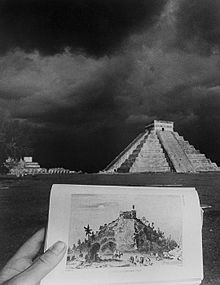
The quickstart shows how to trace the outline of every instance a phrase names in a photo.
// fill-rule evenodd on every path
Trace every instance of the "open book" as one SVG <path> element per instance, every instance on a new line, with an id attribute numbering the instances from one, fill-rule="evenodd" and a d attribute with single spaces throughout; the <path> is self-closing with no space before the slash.
<path id="1" fill-rule="evenodd" d="M 46 242 L 46 249 L 58 240 L 65 241 L 68 246 L 68 252 L 60 264 L 40 284 L 47 285 L 64 284 L 68 285 L 123 284 L 146 284 L 193 285 L 200 284 L 203 277 L 202 248 L 202 217 L 198 194 L 194 188 L 158 187 L 102 186 L 78 185 L 53 185 L 51 193 L 48 227 Z"/>

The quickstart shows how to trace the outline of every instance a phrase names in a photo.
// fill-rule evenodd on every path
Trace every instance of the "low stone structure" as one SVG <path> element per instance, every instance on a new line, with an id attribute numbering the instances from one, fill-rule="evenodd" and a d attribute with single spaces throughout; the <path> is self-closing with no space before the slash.
<path id="1" fill-rule="evenodd" d="M 154 120 L 151 124 L 147 125 L 144 132 L 142 133 L 105 168 L 103 172 L 112 173 L 118 173 L 163 172 L 193 173 L 215 171 L 220 171 L 219 167 L 198 150 L 195 149 L 192 145 L 176 132 L 174 130 L 174 123 L 169 121 L 162 121 Z"/>
<path id="2" fill-rule="evenodd" d="M 19 176 L 30 175 L 43 174 L 47 173 L 47 169 L 45 168 L 41 168 L 38 162 L 33 162 L 33 161 L 32 157 L 24 157 L 24 158 L 17 161 L 10 158 L 9 157 L 6 161 L 9 165 L 11 164 L 12 166 L 9 170 L 9 174 Z"/>
<path id="3" fill-rule="evenodd" d="M 6 160 L 6 164 L 8 164 L 9 172 L 9 174 L 19 176 L 31 175 L 44 174 L 70 174 L 75 173 L 75 171 L 71 171 L 68 169 L 67 169 L 60 167 L 55 168 L 51 168 L 47 170 L 46 168 L 42 168 L 38 162 L 34 162 L 32 157 L 23 157 L 25 158 L 21 159 L 18 161 L 11 158 L 9 158 Z"/>
<path id="4" fill-rule="evenodd" d="M 50 174 L 71 174 L 76 172 L 74 171 L 70 171 L 69 169 L 61 168 L 63 167 L 58 167 L 56 168 L 49 168 L 47 173 Z"/>
<path id="5" fill-rule="evenodd" d="M 45 168 L 41 168 L 40 164 L 38 162 L 34 162 L 32 157 L 24 157 L 23 162 L 24 160 L 24 168 L 25 174 L 33 174 L 31 175 L 39 174 L 43 174 L 47 173 L 47 169 Z"/>

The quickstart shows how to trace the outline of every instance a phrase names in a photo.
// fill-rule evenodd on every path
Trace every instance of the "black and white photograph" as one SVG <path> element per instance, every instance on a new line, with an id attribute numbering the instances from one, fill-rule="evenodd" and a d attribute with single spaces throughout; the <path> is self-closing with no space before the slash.
<path id="1" fill-rule="evenodd" d="M 47 255 L 50 246 L 63 246 L 61 254 L 51 266 L 52 270 L 46 274 L 55 274 L 57 266 L 65 261 L 65 272 L 79 272 L 101 270 L 148 270 L 167 266 L 180 268 L 189 263 L 184 256 L 184 230 L 178 227 L 186 224 L 179 211 L 174 212 L 175 201 L 154 201 L 158 216 L 152 214 L 151 203 L 147 201 L 148 209 L 139 201 L 133 202 L 125 195 L 123 199 L 116 195 L 111 201 L 100 196 L 95 200 L 82 201 L 74 195 L 72 199 L 72 219 L 69 226 L 68 239 L 64 240 L 55 234 L 59 227 L 51 234 L 58 240 L 50 239 L 51 243 L 47 239 L 51 206 L 50 202 L 53 185 L 70 185 L 152 187 L 194 188 L 198 194 L 203 221 L 201 229 L 202 239 L 197 242 L 202 249 L 202 264 L 195 274 L 198 278 L 196 285 L 220 285 L 220 254 L 219 250 L 220 232 L 220 24 L 220 0 L 0 0 L 0 233 L 0 285 L 20 279 L 29 267 L 33 268 L 37 257 Z M 133 221 L 134 225 L 123 247 L 118 235 L 120 220 Z M 22 261 L 17 262 L 17 251 L 27 255 L 26 241 L 31 244 L 26 266 L 22 266 Z M 5 269 L 12 264 L 16 269 L 14 274 L 5 274 Z M 45 278 L 39 268 L 37 284 Z M 136 218 L 129 218 L 122 214 L 136 212 Z M 105 245 L 105 238 L 110 239 L 108 232 L 113 233 L 112 241 Z M 193 207 L 187 205 L 190 211 L 193 216 Z M 82 215 L 75 214 L 76 208 Z M 125 225 L 123 229 L 127 234 L 128 230 Z"/>

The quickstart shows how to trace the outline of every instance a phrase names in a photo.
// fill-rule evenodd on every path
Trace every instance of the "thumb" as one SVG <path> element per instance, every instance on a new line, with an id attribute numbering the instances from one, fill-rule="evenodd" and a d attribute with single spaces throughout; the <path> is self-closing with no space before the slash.
<path id="1" fill-rule="evenodd" d="M 61 261 L 64 256 L 66 250 L 66 246 L 64 242 L 58 241 L 45 252 L 45 253 L 35 260 L 33 264 L 19 276 L 19 280 L 21 278 L 23 279 L 23 283 L 20 284 L 36 284 L 43 278 Z"/>

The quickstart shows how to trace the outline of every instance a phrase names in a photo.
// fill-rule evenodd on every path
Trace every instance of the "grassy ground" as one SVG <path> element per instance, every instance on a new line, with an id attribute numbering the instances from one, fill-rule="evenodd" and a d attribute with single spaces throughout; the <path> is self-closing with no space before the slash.
<path id="1" fill-rule="evenodd" d="M 78 174 L 68 175 L 27 177 L 19 179 L 10 179 L 6 177 L 0 178 L 0 251 L 0 268 L 8 259 L 27 238 L 35 231 L 43 226 L 46 226 L 47 220 L 49 196 L 51 185 L 55 183 L 76 184 L 124 185 L 156 186 L 160 185 L 193 186 L 198 190 L 200 198 L 202 204 L 212 205 L 212 209 L 206 211 L 204 216 L 203 233 L 203 245 L 205 278 L 202 285 L 213 285 L 220 284 L 220 173 L 194 174 L 180 174 L 168 173 L 166 174 L 124 174 L 116 175 Z"/>

